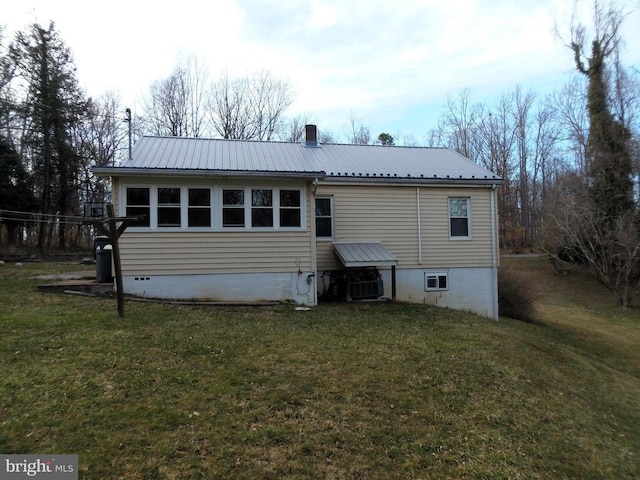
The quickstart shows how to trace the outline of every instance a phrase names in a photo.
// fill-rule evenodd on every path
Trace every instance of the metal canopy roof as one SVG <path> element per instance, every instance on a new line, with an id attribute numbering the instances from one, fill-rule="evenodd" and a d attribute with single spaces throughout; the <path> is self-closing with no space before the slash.
<path id="1" fill-rule="evenodd" d="M 333 248 L 335 253 L 343 265 L 348 268 L 355 267 L 366 267 L 395 266 L 398 262 L 394 255 L 385 248 L 381 242 L 369 241 L 363 241 L 361 242 L 339 242 L 333 243 Z"/>

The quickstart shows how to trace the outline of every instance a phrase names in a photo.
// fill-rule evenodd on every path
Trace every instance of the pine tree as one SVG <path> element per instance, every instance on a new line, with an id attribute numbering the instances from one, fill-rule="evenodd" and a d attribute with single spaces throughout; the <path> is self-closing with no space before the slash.
<path id="1" fill-rule="evenodd" d="M 11 53 L 17 69 L 17 73 L 25 82 L 29 95 L 22 107 L 24 116 L 31 120 L 31 127 L 26 133 L 25 142 L 30 158 L 35 183 L 34 187 L 40 200 L 39 209 L 41 213 L 66 215 L 72 213 L 72 208 L 78 201 L 73 197 L 77 190 L 78 175 L 81 168 L 81 160 L 72 143 L 71 134 L 84 112 L 86 103 L 75 76 L 75 66 L 70 53 L 51 22 L 47 29 L 35 23 L 25 32 L 19 32 L 11 48 Z M 42 251 L 49 245 L 51 225 L 42 224 L 39 234 L 38 246 Z M 63 221 L 58 228 L 58 247 L 62 249 L 65 245 L 65 225 Z"/>
<path id="2" fill-rule="evenodd" d="M 27 217 L 18 212 L 35 212 L 37 208 L 37 201 L 32 192 L 31 179 L 21 162 L 19 155 L 9 141 L 0 135 L 0 206 L 4 212 L 0 218 L 0 222 L 6 225 L 9 244 L 14 245 L 17 240 L 16 232 L 19 227 L 25 224 Z"/>

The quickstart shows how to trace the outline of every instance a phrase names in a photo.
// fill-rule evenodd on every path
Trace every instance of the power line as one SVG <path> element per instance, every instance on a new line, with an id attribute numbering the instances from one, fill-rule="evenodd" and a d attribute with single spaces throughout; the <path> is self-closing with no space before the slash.
<path id="1" fill-rule="evenodd" d="M 87 224 L 88 217 L 83 216 L 71 215 L 46 214 L 42 213 L 7 210 L 0 209 L 0 223 L 4 221 L 26 222 L 30 223 L 47 224 L 53 223 L 71 225 L 78 225 Z"/>

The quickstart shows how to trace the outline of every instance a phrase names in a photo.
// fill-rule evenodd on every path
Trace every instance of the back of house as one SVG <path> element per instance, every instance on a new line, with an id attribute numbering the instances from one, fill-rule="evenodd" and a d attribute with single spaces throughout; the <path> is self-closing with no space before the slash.
<path id="1" fill-rule="evenodd" d="M 497 319 L 497 220 L 495 191 L 502 179 L 453 151 L 437 148 L 318 144 L 315 127 L 310 125 L 304 142 L 267 142 L 177 137 L 141 137 L 134 146 L 131 158 L 120 166 L 93 168 L 96 175 L 111 177 L 116 216 L 138 218 L 120 238 L 124 293 L 148 297 L 233 302 L 288 301 L 311 306 L 324 299 L 367 300 L 386 298 L 467 310 Z"/>

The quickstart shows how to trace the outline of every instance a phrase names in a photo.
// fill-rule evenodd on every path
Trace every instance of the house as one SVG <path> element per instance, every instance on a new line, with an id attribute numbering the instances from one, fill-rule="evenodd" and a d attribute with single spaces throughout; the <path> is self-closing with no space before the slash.
<path id="1" fill-rule="evenodd" d="M 307 124 L 305 142 L 267 142 L 175 137 L 141 137 L 133 148 L 132 158 L 119 166 L 93 168 L 95 174 L 111 178 L 114 205 L 118 216 L 145 216 L 129 227 L 120 239 L 124 293 L 159 298 L 249 302 L 279 300 L 314 306 L 323 298 L 363 299 L 385 297 L 471 311 L 497 319 L 497 269 L 498 263 L 496 189 L 502 182 L 496 175 L 451 150 L 437 148 L 318 144 L 316 126 Z"/>

